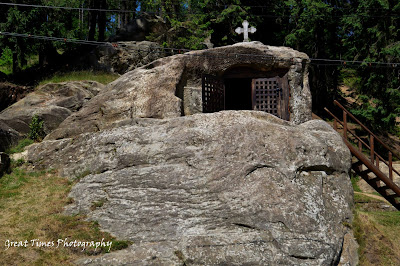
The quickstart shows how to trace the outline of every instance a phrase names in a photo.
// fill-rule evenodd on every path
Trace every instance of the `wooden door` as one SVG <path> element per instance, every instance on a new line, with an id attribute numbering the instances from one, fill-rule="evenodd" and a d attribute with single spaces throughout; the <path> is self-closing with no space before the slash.
<path id="1" fill-rule="evenodd" d="M 252 79 L 252 84 L 253 110 L 265 111 L 278 117 L 285 120 L 289 120 L 289 90 L 288 81 L 285 75 L 283 78 L 278 77 L 268 78 L 264 78 Z"/>
<path id="2" fill-rule="evenodd" d="M 205 74 L 202 78 L 202 99 L 203 113 L 210 113 L 225 110 L 225 87 L 223 79 L 219 78 L 215 76 Z"/>

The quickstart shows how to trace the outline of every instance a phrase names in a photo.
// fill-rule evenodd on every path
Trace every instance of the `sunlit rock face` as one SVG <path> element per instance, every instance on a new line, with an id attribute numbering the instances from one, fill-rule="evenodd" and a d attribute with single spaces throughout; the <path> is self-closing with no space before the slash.
<path id="1" fill-rule="evenodd" d="M 315 120 L 296 125 L 260 111 L 224 111 L 216 113 L 159 119 L 136 118 L 114 123 L 110 129 L 77 135 L 72 138 L 45 141 L 29 148 L 27 160 L 37 167 L 50 167 L 59 169 L 60 174 L 71 178 L 80 177 L 80 181 L 74 186 L 69 196 L 75 201 L 65 209 L 68 214 L 85 213 L 90 220 L 98 221 L 102 229 L 111 233 L 120 239 L 129 240 L 133 243 L 128 249 L 78 261 L 77 264 L 110 265 L 182 265 L 213 265 L 218 264 L 241 265 L 331 265 L 339 263 L 344 239 L 348 229 L 345 225 L 351 223 L 352 188 L 348 174 L 350 163 L 350 153 L 338 134 L 324 122 Z M 95 202 L 103 202 L 101 206 L 94 208 Z"/>
<path id="2" fill-rule="evenodd" d="M 89 102 L 78 112 L 73 114 L 62 123 L 59 128 L 50 134 L 46 139 L 58 139 L 75 136 L 87 132 L 94 132 L 109 128 L 115 123 L 133 118 L 156 118 L 160 119 L 176 117 L 192 114 L 197 107 L 190 107 L 190 102 L 197 102 L 192 98 L 194 93 L 186 93 L 186 88 L 190 88 L 190 92 L 201 92 L 194 94 L 199 96 L 201 102 L 202 74 L 208 74 L 222 76 L 233 69 L 241 68 L 252 69 L 257 73 L 278 75 L 286 75 L 291 96 L 289 105 L 290 113 L 290 121 L 295 124 L 299 124 L 311 120 L 311 97 L 308 80 L 308 67 L 309 59 L 307 55 L 289 48 L 268 46 L 258 42 L 250 42 L 204 50 L 195 51 L 159 59 L 142 67 L 134 69 L 108 85 L 106 89 Z"/>

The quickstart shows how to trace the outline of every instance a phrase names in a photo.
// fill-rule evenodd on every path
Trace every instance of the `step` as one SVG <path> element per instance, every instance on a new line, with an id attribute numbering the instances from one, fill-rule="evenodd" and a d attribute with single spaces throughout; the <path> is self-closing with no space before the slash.
<path id="1" fill-rule="evenodd" d="M 381 179 L 377 177 L 373 178 L 370 178 L 368 175 L 368 182 L 376 182 L 374 183 L 381 181 Z"/>
<path id="2" fill-rule="evenodd" d="M 365 164 L 361 161 L 359 161 L 357 162 L 352 164 L 352 165 L 353 170 L 354 168 L 358 169 L 358 168 L 363 165 Z"/>
<path id="3" fill-rule="evenodd" d="M 361 177 L 363 175 L 367 175 L 372 172 L 370 169 L 366 169 L 366 170 L 360 172 Z"/>
<path id="4" fill-rule="evenodd" d="M 391 189 L 387 186 L 385 185 L 383 186 L 378 186 L 377 188 L 380 190 L 384 190 Z"/>
<path id="5" fill-rule="evenodd" d="M 395 194 L 389 194 L 391 195 L 387 195 L 386 197 L 394 199 L 395 198 L 396 198 L 400 197 L 399 195 Z"/>

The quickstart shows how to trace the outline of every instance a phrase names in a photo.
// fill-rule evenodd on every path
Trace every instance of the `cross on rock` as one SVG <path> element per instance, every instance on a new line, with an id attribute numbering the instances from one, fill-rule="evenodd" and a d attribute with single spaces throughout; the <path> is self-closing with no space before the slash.
<path id="1" fill-rule="evenodd" d="M 249 31 L 250 33 L 254 33 L 256 32 L 256 28 L 254 27 L 248 28 L 249 26 L 249 22 L 246 20 L 244 20 L 242 24 L 243 26 L 243 28 L 240 27 L 236 28 L 235 32 L 239 34 L 244 34 L 244 41 L 242 42 L 249 42 L 248 35 Z"/>

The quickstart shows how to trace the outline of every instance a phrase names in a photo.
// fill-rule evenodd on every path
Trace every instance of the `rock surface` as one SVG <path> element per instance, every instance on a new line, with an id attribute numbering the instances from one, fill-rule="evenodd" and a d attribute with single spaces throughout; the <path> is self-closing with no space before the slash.
<path id="1" fill-rule="evenodd" d="M 78 112 L 72 115 L 61 124 L 59 128 L 49 135 L 47 139 L 60 139 L 74 136 L 87 132 L 94 132 L 109 128 L 113 123 L 132 118 L 163 118 L 178 117 L 184 114 L 185 95 L 191 95 L 184 92 L 186 87 L 201 91 L 202 83 L 202 74 L 211 74 L 220 76 L 235 67 L 248 66 L 256 67 L 256 71 L 267 73 L 271 71 L 287 74 L 291 91 L 290 110 L 291 114 L 290 118 L 292 123 L 299 124 L 311 119 L 311 96 L 309 88 L 307 66 L 309 59 L 307 55 L 286 47 L 277 47 L 267 46 L 257 42 L 250 43 L 241 43 L 230 46 L 191 52 L 159 59 L 145 66 L 136 69 L 125 74 L 115 81 L 109 84 L 105 90 L 90 101 Z"/>
<path id="2" fill-rule="evenodd" d="M 23 136 L 23 135 L 18 132 L 10 127 L 6 124 L 0 120 L 0 152 L 3 151 L 4 151 L 8 148 L 16 144 L 17 144 L 18 140 L 24 137 Z"/>
<path id="3" fill-rule="evenodd" d="M 116 35 L 110 37 L 109 41 L 113 42 L 120 41 L 145 41 L 147 36 L 151 35 L 154 37 L 158 37 L 165 34 L 168 30 L 168 26 L 166 22 L 159 16 L 151 14 L 144 12 L 140 16 L 133 20 L 132 20 L 126 25 L 122 28 L 118 30 Z"/>
<path id="4" fill-rule="evenodd" d="M 30 92 L 32 91 L 32 88 L 24 86 L 21 86 L 13 84 L 6 82 L 0 82 L 0 111 L 4 110 L 4 109 L 18 101 L 24 97 Z"/>
<path id="5" fill-rule="evenodd" d="M 46 134 L 57 128 L 62 121 L 74 112 L 80 110 L 84 104 L 101 91 L 105 86 L 101 84 L 93 81 L 73 81 L 75 82 L 53 83 L 47 84 L 39 88 L 35 91 L 29 94 L 24 98 L 11 106 L 0 112 L 0 135 L 2 139 L 0 142 L 0 150 L 4 149 L 29 132 L 29 128 L 33 115 L 37 115 L 40 119 L 44 120 L 44 130 Z"/>
<path id="6" fill-rule="evenodd" d="M 101 46 L 97 48 L 95 62 L 91 64 L 94 68 L 99 70 L 121 74 L 131 71 L 136 68 L 146 65 L 160 58 L 165 57 L 164 49 L 159 45 L 157 43 L 145 41 L 139 42 L 132 41 L 130 42 L 117 42 L 115 47 L 110 44 L 109 46 Z"/>
<path id="7" fill-rule="evenodd" d="M 354 266 L 359 265 L 359 261 L 358 252 L 359 245 L 356 240 L 352 231 L 347 232 L 344 238 L 343 248 L 340 261 L 338 265 L 341 266 Z"/>
<path id="8" fill-rule="evenodd" d="M 58 140 L 49 140 L 28 147 L 27 159 L 38 168 L 57 168 L 62 175 L 72 178 L 79 177 L 80 181 L 74 186 L 70 194 L 75 201 L 65 209 L 68 214 L 85 213 L 89 219 L 98 221 L 102 229 L 120 238 L 134 242 L 128 249 L 78 261 L 77 264 L 111 265 L 180 265 L 184 263 L 188 265 L 331 265 L 339 263 L 347 228 L 345 224 L 351 224 L 352 212 L 352 188 L 348 174 L 350 166 L 350 153 L 339 135 L 325 122 L 313 120 L 299 125 L 295 125 L 262 112 L 252 111 L 226 111 L 215 113 L 165 119 L 132 119 L 116 122 L 107 130 Z"/>

